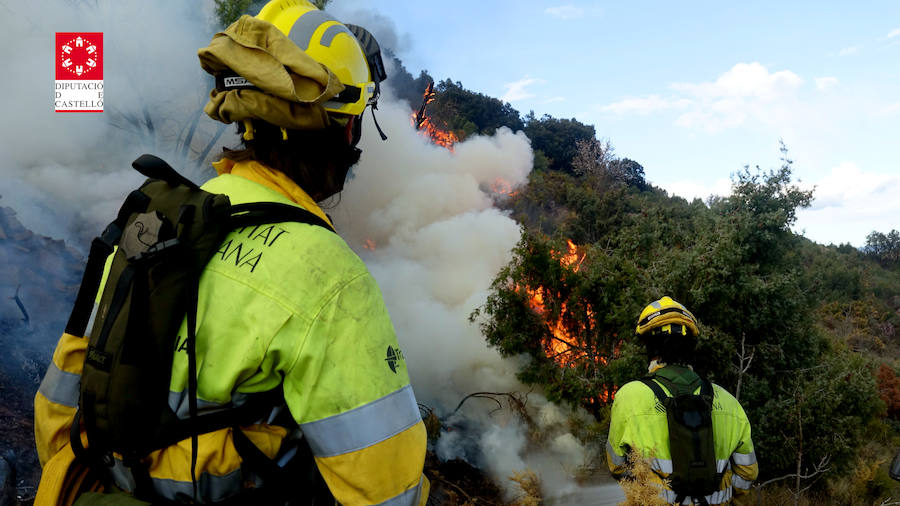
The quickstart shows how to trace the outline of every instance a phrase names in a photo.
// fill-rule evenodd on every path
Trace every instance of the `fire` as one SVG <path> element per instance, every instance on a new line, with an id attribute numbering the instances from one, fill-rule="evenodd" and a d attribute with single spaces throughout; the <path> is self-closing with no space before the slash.
<path id="1" fill-rule="evenodd" d="M 544 345 L 546 355 L 559 364 L 566 367 L 574 367 L 581 361 L 590 359 L 591 354 L 587 347 L 575 333 L 569 331 L 564 324 L 564 316 L 568 314 L 568 309 L 566 303 L 562 303 L 559 317 L 555 322 L 545 321 L 552 336 Z M 572 240 L 567 240 L 567 252 L 559 257 L 560 265 L 570 269 L 574 272 L 578 272 L 586 256 L 584 253 L 579 254 L 577 245 Z M 544 299 L 545 287 L 540 287 L 533 289 L 525 286 L 524 290 L 528 297 L 528 302 L 531 309 L 546 319 L 546 309 Z M 594 357 L 595 362 L 603 365 L 607 364 L 607 357 Z M 589 319 L 593 322 L 594 316 L 593 310 L 589 305 L 586 311 Z M 585 323 L 580 323 L 580 330 L 585 331 Z"/>
<path id="2" fill-rule="evenodd" d="M 376 243 L 371 239 L 366 239 L 363 244 L 363 248 L 370 251 L 374 251 L 376 246 Z"/>
<path id="3" fill-rule="evenodd" d="M 431 122 L 429 118 L 425 118 L 421 124 L 423 134 L 431 139 L 433 143 L 454 152 L 453 145 L 458 142 L 458 138 L 454 133 L 441 130 L 434 126 Z M 415 116 L 413 116 L 413 120 L 415 123 Z"/>
<path id="4" fill-rule="evenodd" d="M 424 128 L 424 134 L 431 139 L 433 143 L 446 148 L 453 152 L 453 145 L 459 141 L 454 133 L 441 130 L 434 125 L 425 114 L 427 105 L 435 100 L 435 94 L 432 81 L 428 86 L 423 94 L 423 101 L 418 111 L 411 115 L 411 122 L 417 131 Z"/>
<path id="5" fill-rule="evenodd" d="M 578 255 L 577 246 L 571 239 L 567 239 L 567 245 L 568 251 L 560 260 L 560 264 L 573 270 L 573 272 L 578 272 L 582 263 L 587 255 L 585 254 Z"/>
<path id="6" fill-rule="evenodd" d="M 528 297 L 528 304 L 532 311 L 543 317 L 547 328 L 550 332 L 550 339 L 544 343 L 544 353 L 552 360 L 561 366 L 573 368 L 586 361 L 591 361 L 599 365 L 608 365 L 609 357 L 599 355 L 579 336 L 587 331 L 586 326 L 595 321 L 594 310 L 589 304 L 585 311 L 588 322 L 577 322 L 575 329 L 567 328 L 564 321 L 569 314 L 569 309 L 564 301 L 560 309 L 560 316 L 554 321 L 548 320 L 545 298 L 548 294 L 547 288 L 540 286 L 536 288 L 519 287 Z M 551 249 L 551 253 L 559 259 L 559 264 L 573 272 L 578 272 L 586 257 L 586 253 L 578 251 L 578 246 L 569 238 L 566 242 L 566 252 L 561 254 Z M 617 388 L 614 384 L 612 388 L 607 387 L 599 393 L 597 398 L 604 403 L 613 399 Z M 613 352 L 613 356 L 618 356 L 620 341 Z"/>
<path id="7" fill-rule="evenodd" d="M 510 197 L 518 195 L 519 191 L 513 191 L 512 184 L 503 179 L 498 177 L 490 186 L 491 191 L 496 194 Z"/>

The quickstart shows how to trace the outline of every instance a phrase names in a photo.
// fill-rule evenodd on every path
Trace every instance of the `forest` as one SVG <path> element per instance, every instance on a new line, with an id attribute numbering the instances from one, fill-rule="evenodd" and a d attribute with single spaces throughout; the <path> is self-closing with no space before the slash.
<path id="1" fill-rule="evenodd" d="M 809 206 L 816 195 L 795 185 L 789 149 L 782 142 L 780 153 L 760 153 L 760 160 L 777 160 L 769 169 L 756 164 L 733 170 L 731 195 L 688 202 L 648 183 L 640 162 L 616 156 L 611 141 L 599 139 L 594 127 L 571 119 L 519 114 L 508 103 L 465 89 L 461 83 L 445 80 L 436 85 L 437 96 L 430 108 L 433 123 L 462 140 L 503 127 L 525 130 L 534 148 L 534 168 L 525 187 L 513 192 L 501 205 L 521 224 L 522 237 L 509 264 L 496 277 L 486 304 L 471 315 L 480 324 L 487 342 L 506 356 L 527 355 L 531 360 L 517 373 L 523 382 L 545 389 L 550 399 L 590 411 L 597 423 L 585 438 L 604 438 L 617 386 L 645 375 L 647 359 L 634 334 L 636 317 L 647 303 L 668 294 L 687 306 L 701 321 L 701 334 L 694 368 L 738 397 L 750 419 L 761 472 L 756 491 L 767 503 L 878 504 L 900 496 L 900 487 L 888 476 L 888 467 L 900 444 L 900 340 L 900 232 L 871 231 L 864 246 L 816 244 L 791 230 L 799 210 Z M 407 81 L 421 87 L 424 75 Z"/>

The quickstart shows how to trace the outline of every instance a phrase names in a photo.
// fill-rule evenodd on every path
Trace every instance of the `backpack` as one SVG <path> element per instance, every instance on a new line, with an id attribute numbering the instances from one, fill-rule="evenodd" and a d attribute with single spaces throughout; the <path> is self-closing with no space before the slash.
<path id="1" fill-rule="evenodd" d="M 705 497 L 718 491 L 723 474 L 718 472 L 711 415 L 713 396 L 713 390 L 710 382 L 694 373 L 697 378 L 688 385 L 680 385 L 658 373 L 644 377 L 640 380 L 651 389 L 666 411 L 669 436 L 669 446 L 674 470 L 668 477 L 671 489 L 676 493 L 676 504 L 680 504 L 686 497 L 690 497 L 694 503 L 706 504 Z M 663 384 L 673 396 L 668 396 L 658 383 Z M 693 393 L 699 385 L 699 394 Z"/>
<path id="2" fill-rule="evenodd" d="M 150 453 L 191 437 L 192 446 L 191 472 L 195 501 L 197 497 L 196 467 L 198 435 L 232 426 L 234 444 L 244 463 L 280 492 L 288 491 L 288 482 L 281 469 L 245 436 L 239 427 L 260 420 L 284 402 L 280 387 L 242 405 L 199 416 L 197 410 L 196 322 L 199 279 L 204 268 L 227 234 L 237 228 L 290 221 L 306 223 L 333 231 L 324 220 L 302 208 L 280 203 L 257 203 L 232 205 L 226 195 L 207 193 L 154 155 L 142 155 L 131 165 L 148 179 L 124 201 L 115 220 L 92 242 L 86 268 L 66 330 L 69 335 L 84 336 L 90 323 L 91 331 L 83 367 L 78 408 L 71 429 L 71 444 L 76 456 L 90 468 L 107 470 L 113 463 L 112 452 L 118 453 L 136 479 L 135 497 L 155 497 L 144 459 Z M 176 336 L 186 317 L 187 323 L 189 418 L 180 420 L 167 402 Z M 110 254 L 114 255 L 93 323 L 89 321 L 107 259 Z M 88 444 L 82 445 L 81 430 L 86 432 Z M 290 486 L 296 491 L 298 479 L 296 473 Z M 312 466 L 312 456 L 307 444 L 308 461 Z"/>

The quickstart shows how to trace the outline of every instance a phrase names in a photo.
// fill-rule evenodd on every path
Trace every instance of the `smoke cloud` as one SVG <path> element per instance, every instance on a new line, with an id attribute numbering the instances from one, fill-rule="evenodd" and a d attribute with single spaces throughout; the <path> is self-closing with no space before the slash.
<path id="1" fill-rule="evenodd" d="M 217 131 L 217 124 L 198 111 L 204 103 L 211 83 L 199 65 L 195 50 L 207 44 L 216 29 L 212 15 L 212 2 L 192 3 L 169 1 L 148 3 L 135 0 L 94 2 L 62 0 L 50 2 L 19 2 L 0 5 L 3 16 L 0 44 L 7 49 L 5 63 L 8 69 L 0 83 L 6 114 L 0 128 L 0 205 L 15 207 L 22 222 L 37 233 L 63 238 L 80 248 L 110 220 L 126 194 L 143 179 L 129 165 L 143 152 L 158 154 L 196 178 L 210 175 L 190 160 Z M 53 96 L 55 59 L 54 32 L 104 32 L 104 113 L 54 113 Z M 179 145 L 197 119 L 187 156 Z"/>
<path id="2" fill-rule="evenodd" d="M 454 429 L 443 433 L 435 448 L 442 459 L 461 458 L 488 469 L 510 493 L 515 487 L 507 478 L 515 472 L 530 469 L 541 474 L 546 492 L 557 494 L 572 486 L 571 475 L 587 456 L 582 445 L 566 430 L 568 415 L 535 392 L 527 395 L 527 413 L 536 426 L 528 427 L 512 409 L 497 410 L 494 401 L 472 397 L 457 413 L 452 412 L 464 397 L 474 392 L 529 392 L 515 379 L 519 359 L 505 359 L 487 346 L 477 323 L 469 323 L 470 312 L 485 302 L 491 283 L 499 270 L 510 261 L 510 252 L 520 238 L 519 225 L 493 205 L 500 196 L 491 189 L 500 180 L 514 187 L 525 184 L 534 156 L 525 134 L 502 129 L 490 137 L 475 137 L 454 146 L 454 153 L 434 145 L 411 126 L 409 108 L 386 97 L 376 114 L 390 140 L 381 142 L 369 115 L 364 126 L 363 155 L 337 207 L 331 211 L 344 237 L 365 261 L 381 287 L 407 361 L 417 398 L 445 417 L 445 424 Z M 533 432 L 540 432 L 542 444 L 535 445 Z"/>

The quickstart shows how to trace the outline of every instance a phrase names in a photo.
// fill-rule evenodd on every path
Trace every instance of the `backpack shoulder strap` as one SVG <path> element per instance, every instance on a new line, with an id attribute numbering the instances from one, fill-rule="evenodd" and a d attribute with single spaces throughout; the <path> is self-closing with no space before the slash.
<path id="1" fill-rule="evenodd" d="M 335 232 L 334 228 L 323 219 L 304 208 L 288 204 L 269 202 L 257 202 L 253 203 L 237 204 L 231 207 L 232 228 L 238 228 L 268 223 L 297 222 L 318 226 L 330 231 Z"/>
<path id="2" fill-rule="evenodd" d="M 665 405 L 666 399 L 669 397 L 659 384 L 653 380 L 658 379 L 664 381 L 668 381 L 664 378 L 662 378 L 654 374 L 643 377 L 639 380 L 649 387 L 653 392 L 662 404 Z M 666 386 L 671 387 L 671 384 Z"/>

